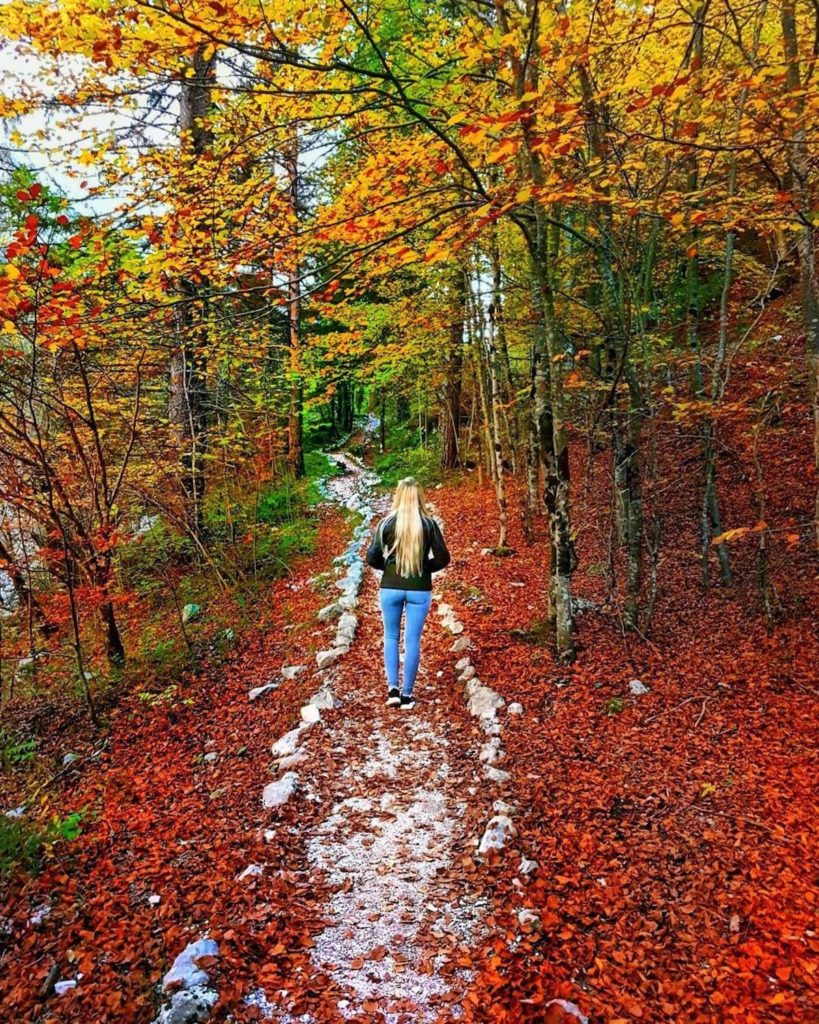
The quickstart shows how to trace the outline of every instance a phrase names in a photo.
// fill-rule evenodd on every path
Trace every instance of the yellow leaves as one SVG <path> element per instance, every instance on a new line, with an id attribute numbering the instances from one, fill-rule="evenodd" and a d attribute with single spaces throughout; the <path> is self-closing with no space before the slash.
<path id="1" fill-rule="evenodd" d="M 500 163 L 514 156 L 517 152 L 519 147 L 517 142 L 511 139 L 505 139 L 486 157 L 487 163 L 493 164 Z"/>
<path id="2" fill-rule="evenodd" d="M 740 538 L 750 533 L 759 533 L 764 531 L 768 528 L 768 524 L 764 520 L 760 520 L 752 526 L 739 527 L 728 530 L 712 538 L 711 545 L 714 546 Z"/>
<path id="3" fill-rule="evenodd" d="M 4 275 L 6 279 L 13 281 L 20 279 L 20 271 L 12 264 L 6 264 L 4 268 Z"/>
<path id="4" fill-rule="evenodd" d="M 516 199 L 516 203 L 522 205 L 528 203 L 533 197 L 533 187 L 527 187 L 518 191 L 515 198 Z"/>
<path id="5" fill-rule="evenodd" d="M 438 241 L 433 241 L 427 248 L 424 260 L 427 264 L 431 264 L 445 261 L 450 258 L 450 251 Z"/>

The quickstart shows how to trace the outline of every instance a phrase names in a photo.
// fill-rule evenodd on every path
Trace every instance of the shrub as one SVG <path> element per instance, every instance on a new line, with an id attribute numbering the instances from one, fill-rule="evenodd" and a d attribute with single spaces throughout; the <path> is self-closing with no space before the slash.
<path id="1" fill-rule="evenodd" d="M 7 874 L 17 868 L 29 871 L 39 870 L 44 856 L 50 852 L 51 847 L 60 842 L 72 842 L 80 836 L 84 811 L 77 811 L 62 819 L 56 815 L 44 825 L 39 825 L 20 818 L 0 817 L 0 875 Z"/>
<path id="2" fill-rule="evenodd" d="M 401 479 L 407 476 L 413 476 L 424 486 L 431 486 L 440 482 L 442 478 L 441 457 L 441 447 L 437 434 L 428 445 L 387 451 L 376 460 L 375 467 L 385 486 L 392 487 Z"/>

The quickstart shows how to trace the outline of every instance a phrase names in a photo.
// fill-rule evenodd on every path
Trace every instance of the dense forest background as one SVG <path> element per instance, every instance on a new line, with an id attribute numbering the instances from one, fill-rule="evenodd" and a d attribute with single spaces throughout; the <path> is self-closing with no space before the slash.
<path id="1" fill-rule="evenodd" d="M 33 872 L 71 846 L 94 813 L 61 805 L 66 752 L 105 734 L 123 699 L 148 713 L 183 703 L 188 674 L 235 649 L 278 583 L 321 552 L 326 478 L 339 470 L 323 453 L 342 447 L 367 461 L 387 487 L 411 473 L 446 510 L 464 551 L 480 539 L 483 574 L 501 582 L 526 558 L 539 568 L 533 587 L 544 606 L 517 630 L 547 658 L 544 679 L 596 670 L 618 649 L 624 664 L 683 646 L 692 661 L 677 674 L 700 708 L 700 676 L 754 640 L 761 676 L 782 653 L 800 696 L 815 694 L 817 552 L 819 548 L 819 369 L 817 6 L 807 0 L 659 0 L 655 4 L 380 0 L 309 5 L 241 1 L 11 0 L 0 7 L 3 54 L 0 241 L 0 748 L 13 814 L 0 818 L 0 871 Z"/>

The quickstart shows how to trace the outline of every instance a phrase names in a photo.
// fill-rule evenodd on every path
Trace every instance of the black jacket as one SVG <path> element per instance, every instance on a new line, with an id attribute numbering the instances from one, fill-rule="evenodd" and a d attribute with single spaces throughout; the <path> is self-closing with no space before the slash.
<path id="1" fill-rule="evenodd" d="M 379 524 L 367 554 L 367 561 L 369 565 L 383 572 L 380 588 L 420 591 L 430 591 L 432 587 L 431 574 L 444 568 L 450 563 L 450 555 L 438 524 L 431 518 L 423 516 L 424 548 L 421 563 L 421 575 L 409 577 L 399 575 L 395 562 L 395 555 L 391 553 L 385 561 L 385 551 L 389 551 L 394 542 L 394 516 L 390 515 Z"/>

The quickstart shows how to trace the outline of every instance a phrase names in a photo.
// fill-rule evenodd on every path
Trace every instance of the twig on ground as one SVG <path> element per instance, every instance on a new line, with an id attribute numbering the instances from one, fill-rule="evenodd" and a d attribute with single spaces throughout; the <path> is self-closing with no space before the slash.
<path id="1" fill-rule="evenodd" d="M 704 698 L 701 711 L 694 724 L 694 728 L 698 727 L 704 716 L 707 704 L 709 700 L 714 699 L 710 696 Z"/>
<path id="2" fill-rule="evenodd" d="M 665 709 L 645 719 L 646 724 L 647 723 L 651 722 L 667 714 L 672 712 L 685 705 L 693 701 L 702 699 L 706 700 L 710 699 L 710 696 L 696 695 L 692 695 L 670 708 Z"/>

